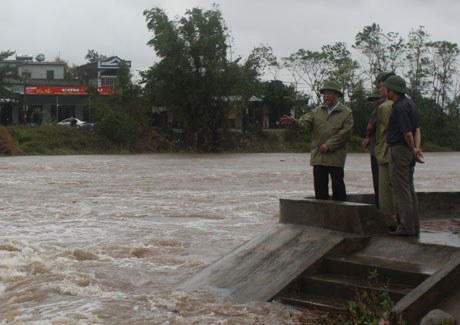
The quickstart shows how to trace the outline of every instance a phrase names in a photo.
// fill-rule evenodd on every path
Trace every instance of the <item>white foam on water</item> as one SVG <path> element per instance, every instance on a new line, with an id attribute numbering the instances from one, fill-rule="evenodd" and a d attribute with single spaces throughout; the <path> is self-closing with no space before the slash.
<path id="1" fill-rule="evenodd" d="M 313 195 L 312 170 L 308 162 L 309 154 L 264 154 L 178 155 L 24 157 L 1 158 L 0 174 L 2 193 L 0 200 L 0 218 L 2 225 L 0 232 L 0 293 L 6 300 L 0 300 L 0 315 L 9 315 L 9 320 L 17 323 L 44 324 L 56 323 L 83 324 L 148 323 L 157 324 L 289 324 L 297 313 L 294 309 L 275 303 L 240 304 L 221 298 L 219 292 L 195 293 L 173 292 L 177 284 L 278 222 L 278 198 L 283 197 Z M 458 153 L 426 153 L 426 165 L 417 165 L 415 178 L 417 191 L 458 191 Z M 345 167 L 345 178 L 348 192 L 371 193 L 372 185 L 368 154 L 350 154 Z"/>

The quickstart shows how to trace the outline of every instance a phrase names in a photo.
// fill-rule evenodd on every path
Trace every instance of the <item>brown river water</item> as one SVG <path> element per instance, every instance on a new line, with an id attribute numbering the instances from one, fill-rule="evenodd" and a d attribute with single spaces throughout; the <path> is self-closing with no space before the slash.
<path id="1" fill-rule="evenodd" d="M 312 175 L 308 154 L 226 154 L 198 155 L 164 154 L 156 155 L 0 157 L 0 323 L 25 324 L 294 324 L 298 310 L 272 302 L 258 302 L 238 304 L 213 292 L 184 292 L 177 289 L 177 285 L 217 259 L 276 224 L 278 220 L 278 199 L 284 197 L 313 194 Z M 457 191 L 459 182 L 460 153 L 426 153 L 424 165 L 417 165 L 415 178 L 417 191 Z M 372 189 L 368 154 L 349 154 L 345 170 L 347 191 L 351 193 L 370 193 Z"/>

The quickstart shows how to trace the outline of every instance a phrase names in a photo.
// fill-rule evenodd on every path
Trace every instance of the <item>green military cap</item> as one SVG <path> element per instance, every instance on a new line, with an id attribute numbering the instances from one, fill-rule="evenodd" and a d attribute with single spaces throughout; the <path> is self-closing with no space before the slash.
<path id="1" fill-rule="evenodd" d="M 408 91 L 406 87 L 406 83 L 402 77 L 398 76 L 395 75 L 390 77 L 384 81 L 383 86 L 390 90 L 392 90 L 397 92 L 403 94 L 407 93 Z"/>
<path id="2" fill-rule="evenodd" d="M 367 98 L 368 101 L 372 101 L 378 99 L 382 98 L 381 97 L 379 93 L 375 92 L 371 94 L 367 97 Z"/>
<path id="3" fill-rule="evenodd" d="M 393 72 L 387 72 L 383 71 L 385 72 L 381 72 L 378 74 L 374 83 L 375 86 L 378 86 L 380 82 L 384 82 L 385 80 L 391 76 L 393 76 L 396 74 Z"/>
<path id="4" fill-rule="evenodd" d="M 331 90 L 336 92 L 339 93 L 340 97 L 343 97 L 341 86 L 337 81 L 331 80 L 325 80 L 323 84 L 321 90 L 320 88 L 320 93 L 323 94 L 325 90 Z"/>

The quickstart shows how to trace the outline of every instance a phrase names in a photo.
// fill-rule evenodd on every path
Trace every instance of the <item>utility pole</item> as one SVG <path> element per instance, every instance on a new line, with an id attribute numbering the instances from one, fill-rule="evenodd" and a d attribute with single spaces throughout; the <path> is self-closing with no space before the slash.
<path id="1" fill-rule="evenodd" d="M 23 118 L 23 123 L 26 124 L 27 114 L 28 109 L 27 104 L 27 95 L 26 91 L 27 87 L 27 74 L 23 73 L 24 79 L 24 101 Z"/>

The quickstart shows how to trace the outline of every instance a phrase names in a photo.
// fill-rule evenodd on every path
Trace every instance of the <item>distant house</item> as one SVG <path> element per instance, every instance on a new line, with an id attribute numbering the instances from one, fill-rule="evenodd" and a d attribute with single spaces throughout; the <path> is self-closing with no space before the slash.
<path id="1" fill-rule="evenodd" d="M 124 63 L 127 67 L 131 68 L 131 61 L 123 60 L 116 56 L 112 56 L 95 62 L 93 62 L 77 67 L 77 77 L 83 84 L 88 85 L 92 85 L 98 87 L 108 87 L 113 88 L 117 83 L 117 77 L 118 71 L 120 64 Z"/>
<path id="2" fill-rule="evenodd" d="M 46 62 L 43 55 L 37 55 L 35 60 L 30 56 L 20 56 L 13 60 L 0 61 L 0 65 L 13 67 L 17 78 L 8 79 L 10 90 L 18 95 L 18 100 L 14 101 L 0 98 L 0 124 L 10 124 L 27 123 L 40 124 L 44 121 L 60 121 L 69 117 L 75 117 L 82 120 L 90 120 L 89 112 L 84 109 L 87 104 L 87 95 L 86 90 L 89 85 L 96 86 L 101 94 L 105 95 L 112 94 L 112 88 L 117 84 L 117 71 L 121 62 L 125 62 L 129 68 L 132 62 L 122 60 L 116 56 L 77 67 L 77 78 L 70 80 L 65 77 L 66 62 Z"/>

